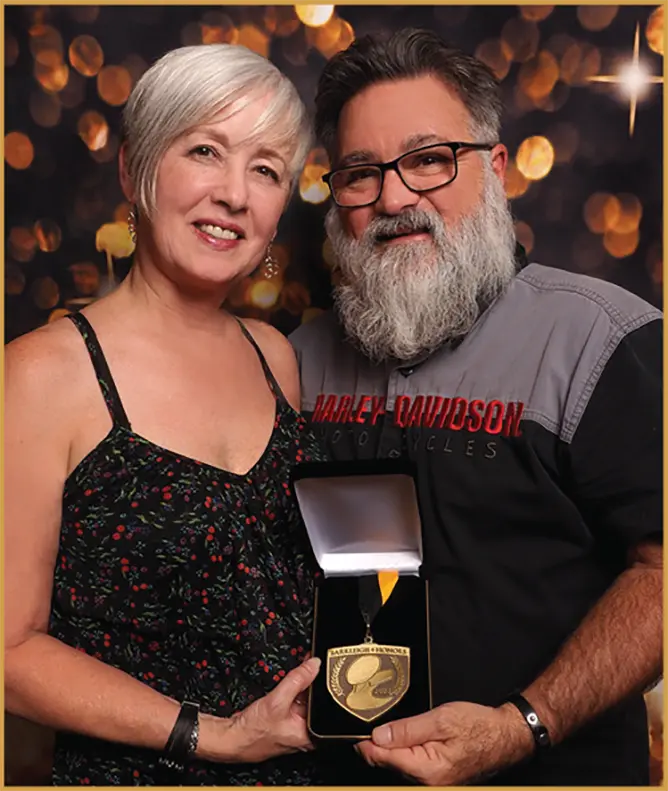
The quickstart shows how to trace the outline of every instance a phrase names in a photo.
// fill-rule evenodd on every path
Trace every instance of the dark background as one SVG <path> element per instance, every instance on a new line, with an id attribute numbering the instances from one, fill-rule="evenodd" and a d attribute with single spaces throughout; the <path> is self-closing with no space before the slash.
<path id="1" fill-rule="evenodd" d="M 447 6 L 337 6 L 329 23 L 320 29 L 300 23 L 293 6 L 117 6 L 43 7 L 6 7 L 6 132 L 27 135 L 35 153 L 28 167 L 18 169 L 6 163 L 6 335 L 9 340 L 103 294 L 107 288 L 107 255 L 96 247 L 96 233 L 102 225 L 124 220 L 128 213 L 118 183 L 116 159 L 121 108 L 128 89 L 145 68 L 164 52 L 185 43 L 228 41 L 243 43 L 269 56 L 297 85 L 307 105 L 312 107 L 317 77 L 328 55 L 363 33 L 412 25 L 434 28 L 452 43 L 487 60 L 500 75 L 507 109 L 502 137 L 514 159 L 523 140 L 539 134 L 549 139 L 557 155 L 549 173 L 512 201 L 520 236 L 532 260 L 613 280 L 660 306 L 662 285 L 662 85 L 649 84 L 646 99 L 639 101 L 634 135 L 629 135 L 629 101 L 616 85 L 591 83 L 588 76 L 617 74 L 622 62 L 631 58 L 636 24 L 640 25 L 640 57 L 652 75 L 662 74 L 662 45 L 655 36 L 662 22 L 655 7 Z M 330 304 L 330 279 L 322 227 L 327 202 L 309 203 L 297 191 L 279 230 L 277 252 L 284 271 L 270 284 L 259 275 L 243 284 L 230 296 L 230 307 L 239 314 L 259 316 L 288 332 Z M 313 151 L 311 170 L 304 174 L 301 187 L 323 202 L 326 196 L 317 180 L 328 164 L 322 150 Z M 103 74 L 88 53 L 72 54 L 70 44 L 82 35 L 94 37 L 104 56 Z M 100 114 L 97 124 L 108 127 L 107 143 L 95 151 L 105 139 L 106 129 L 78 134 L 90 110 Z M 130 263 L 115 243 L 114 278 L 123 277 Z M 5 156 L 11 163 L 17 137 L 6 137 Z"/>
<path id="2" fill-rule="evenodd" d="M 327 24 L 318 28 L 300 22 L 293 6 L 47 6 L 5 6 L 5 83 L 6 337 L 7 341 L 99 298 L 128 271 L 130 263 L 126 226 L 127 208 L 120 190 L 116 163 L 121 109 L 131 86 L 152 61 L 177 45 L 226 41 L 245 44 L 269 57 L 295 82 L 308 106 L 312 107 L 318 74 L 329 56 L 361 34 L 415 25 L 435 29 L 454 45 L 484 58 L 500 77 L 507 110 L 502 133 L 512 161 L 508 190 L 521 239 L 534 261 L 607 279 L 630 289 L 658 307 L 662 305 L 662 85 L 651 84 L 638 106 L 634 134 L 629 131 L 629 102 L 616 85 L 591 83 L 590 76 L 615 75 L 632 56 L 635 30 L 639 24 L 639 54 L 650 75 L 663 74 L 663 16 L 656 6 L 337 6 Z M 231 293 L 228 306 L 238 314 L 262 317 L 287 333 L 331 304 L 329 257 L 322 230 L 327 201 L 318 177 L 328 168 L 323 150 L 315 149 L 280 228 L 276 248 L 282 274 L 269 282 L 258 272 Z M 7 741 L 7 782 L 39 783 L 48 773 L 49 740 L 13 719 Z M 534 135 L 548 138 L 556 159 L 541 178 L 522 184 L 516 168 L 534 170 L 542 164 L 539 153 L 525 160 L 519 146 Z M 650 698 L 653 778 L 660 783 L 662 746 L 661 688 Z"/>

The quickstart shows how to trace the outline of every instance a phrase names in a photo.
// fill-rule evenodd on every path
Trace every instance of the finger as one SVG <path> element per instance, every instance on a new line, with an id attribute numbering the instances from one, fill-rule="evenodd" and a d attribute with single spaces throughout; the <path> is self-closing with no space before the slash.
<path id="1" fill-rule="evenodd" d="M 373 766 L 393 769 L 413 779 L 420 776 L 420 770 L 425 761 L 408 748 L 386 749 L 379 747 L 372 742 L 368 742 L 359 749 L 364 755 L 366 762 Z"/>
<path id="2" fill-rule="evenodd" d="M 396 749 L 395 748 L 416 746 L 439 737 L 439 723 L 435 710 L 417 716 L 395 721 L 381 726 L 373 730 L 372 737 L 374 744 L 380 747 Z"/>
<path id="3" fill-rule="evenodd" d="M 267 698 L 274 706 L 288 710 L 298 696 L 308 688 L 317 675 L 321 664 L 321 660 L 317 658 L 311 658 L 289 672 L 273 691 L 268 694 Z"/>
<path id="4" fill-rule="evenodd" d="M 374 766 L 376 765 L 373 760 L 374 744 L 369 740 L 369 741 L 360 742 L 356 744 L 354 748 L 357 752 L 369 765 Z"/>

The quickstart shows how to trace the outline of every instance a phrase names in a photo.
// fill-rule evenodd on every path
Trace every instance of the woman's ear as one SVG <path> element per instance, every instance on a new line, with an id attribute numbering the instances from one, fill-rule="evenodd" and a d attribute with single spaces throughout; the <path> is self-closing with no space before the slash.
<path id="1" fill-rule="evenodd" d="M 128 174 L 126 164 L 127 151 L 126 150 L 126 144 L 124 143 L 120 146 L 118 158 L 119 177 L 122 190 L 127 201 L 132 204 L 136 204 L 136 198 L 134 186 Z"/>

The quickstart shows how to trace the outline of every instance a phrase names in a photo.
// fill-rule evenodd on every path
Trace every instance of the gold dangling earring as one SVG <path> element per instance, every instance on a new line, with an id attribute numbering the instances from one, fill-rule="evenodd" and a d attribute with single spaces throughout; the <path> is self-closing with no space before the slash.
<path id="1" fill-rule="evenodd" d="M 264 269 L 264 275 L 265 279 L 272 279 L 279 273 L 279 265 L 272 252 L 272 244 L 270 243 L 267 249 L 263 263 Z"/>
<path id="2" fill-rule="evenodd" d="M 127 220 L 128 230 L 131 240 L 135 245 L 137 240 L 137 227 L 138 217 L 137 208 L 134 204 L 129 211 Z"/>

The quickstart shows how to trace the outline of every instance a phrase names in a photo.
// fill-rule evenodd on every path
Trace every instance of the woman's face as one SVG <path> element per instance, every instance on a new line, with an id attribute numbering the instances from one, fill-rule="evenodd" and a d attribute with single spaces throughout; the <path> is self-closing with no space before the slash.
<path id="1" fill-rule="evenodd" d="M 256 123 L 270 99 L 269 95 L 251 103 L 230 117 L 198 126 L 174 142 L 162 158 L 157 172 L 155 210 L 147 225 L 150 256 L 154 264 L 178 281 L 190 281 L 200 287 L 221 285 L 245 276 L 261 262 L 289 197 L 290 179 L 288 152 L 276 150 L 261 139 L 249 139 Z"/>

